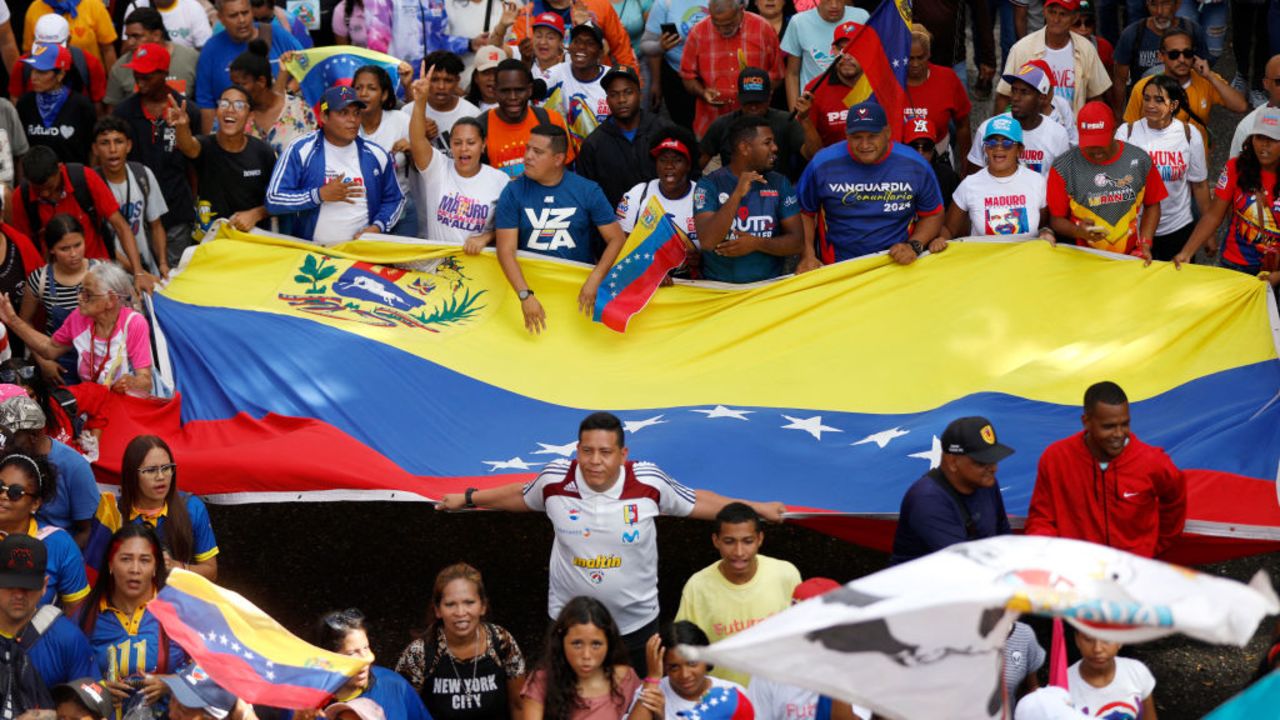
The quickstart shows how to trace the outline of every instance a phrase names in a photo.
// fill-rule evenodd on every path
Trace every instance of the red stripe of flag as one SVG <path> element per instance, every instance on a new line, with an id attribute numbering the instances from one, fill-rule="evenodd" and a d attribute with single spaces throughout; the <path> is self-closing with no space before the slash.
<path id="1" fill-rule="evenodd" d="M 617 332 L 624 332 L 632 316 L 645 307 L 668 272 L 680 265 L 685 259 L 684 245 L 678 234 L 674 234 L 671 239 L 661 245 L 654 254 L 654 259 L 647 269 L 630 283 L 602 309 L 601 322 Z"/>

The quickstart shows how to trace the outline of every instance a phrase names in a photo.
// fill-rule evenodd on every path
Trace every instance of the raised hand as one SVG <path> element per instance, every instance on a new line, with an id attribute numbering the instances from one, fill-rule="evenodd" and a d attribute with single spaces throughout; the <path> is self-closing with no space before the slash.
<path id="1" fill-rule="evenodd" d="M 184 98 L 180 106 L 171 94 L 167 97 L 168 105 L 165 111 L 165 121 L 171 126 L 175 128 L 189 125 L 189 119 L 187 102 Z"/>

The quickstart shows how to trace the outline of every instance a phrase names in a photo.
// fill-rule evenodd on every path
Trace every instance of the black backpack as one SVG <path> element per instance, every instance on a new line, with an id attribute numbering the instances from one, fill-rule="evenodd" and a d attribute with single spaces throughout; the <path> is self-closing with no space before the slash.
<path id="1" fill-rule="evenodd" d="M 74 197 L 81 210 L 85 213 L 107 249 L 110 259 L 115 260 L 114 244 L 106 218 L 100 216 L 87 183 L 86 168 L 82 163 L 64 163 Z M 42 224 L 38 211 L 38 202 L 32 195 L 30 184 L 25 178 L 20 185 L 22 199 L 27 216 L 31 240 L 44 249 L 44 243 L 41 236 Z M 146 178 L 145 168 L 140 175 L 140 185 Z M 141 167 L 140 164 L 132 162 L 128 165 Z M 144 186 L 144 198 L 149 188 Z"/>

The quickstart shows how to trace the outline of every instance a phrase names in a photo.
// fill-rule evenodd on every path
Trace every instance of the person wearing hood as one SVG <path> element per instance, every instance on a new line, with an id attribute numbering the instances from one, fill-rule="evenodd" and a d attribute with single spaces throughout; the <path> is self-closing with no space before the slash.
<path id="1" fill-rule="evenodd" d="M 1157 557 L 1166 552 L 1183 529 L 1186 512 L 1186 479 L 1163 450 L 1143 443 L 1130 431 L 1130 411 L 1127 396 L 1115 382 L 1104 381 L 1094 384 L 1084 394 L 1083 431 L 1051 444 L 1042 454 L 1025 527 L 1026 534 L 1074 538 L 1105 545 L 1146 557 Z"/>

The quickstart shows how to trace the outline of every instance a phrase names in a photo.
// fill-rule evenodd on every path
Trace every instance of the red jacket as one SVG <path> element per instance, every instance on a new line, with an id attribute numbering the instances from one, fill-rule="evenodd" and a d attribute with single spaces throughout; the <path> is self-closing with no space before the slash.
<path id="1" fill-rule="evenodd" d="M 1186 484 L 1184 475 L 1161 449 L 1147 445 L 1131 434 L 1126 449 L 1103 470 L 1086 445 L 1083 431 L 1052 444 L 1042 453 L 1025 529 L 1026 534 L 1075 538 L 1106 545 L 1147 557 L 1158 556 L 1168 549 L 1184 527 L 1186 509 Z"/>

